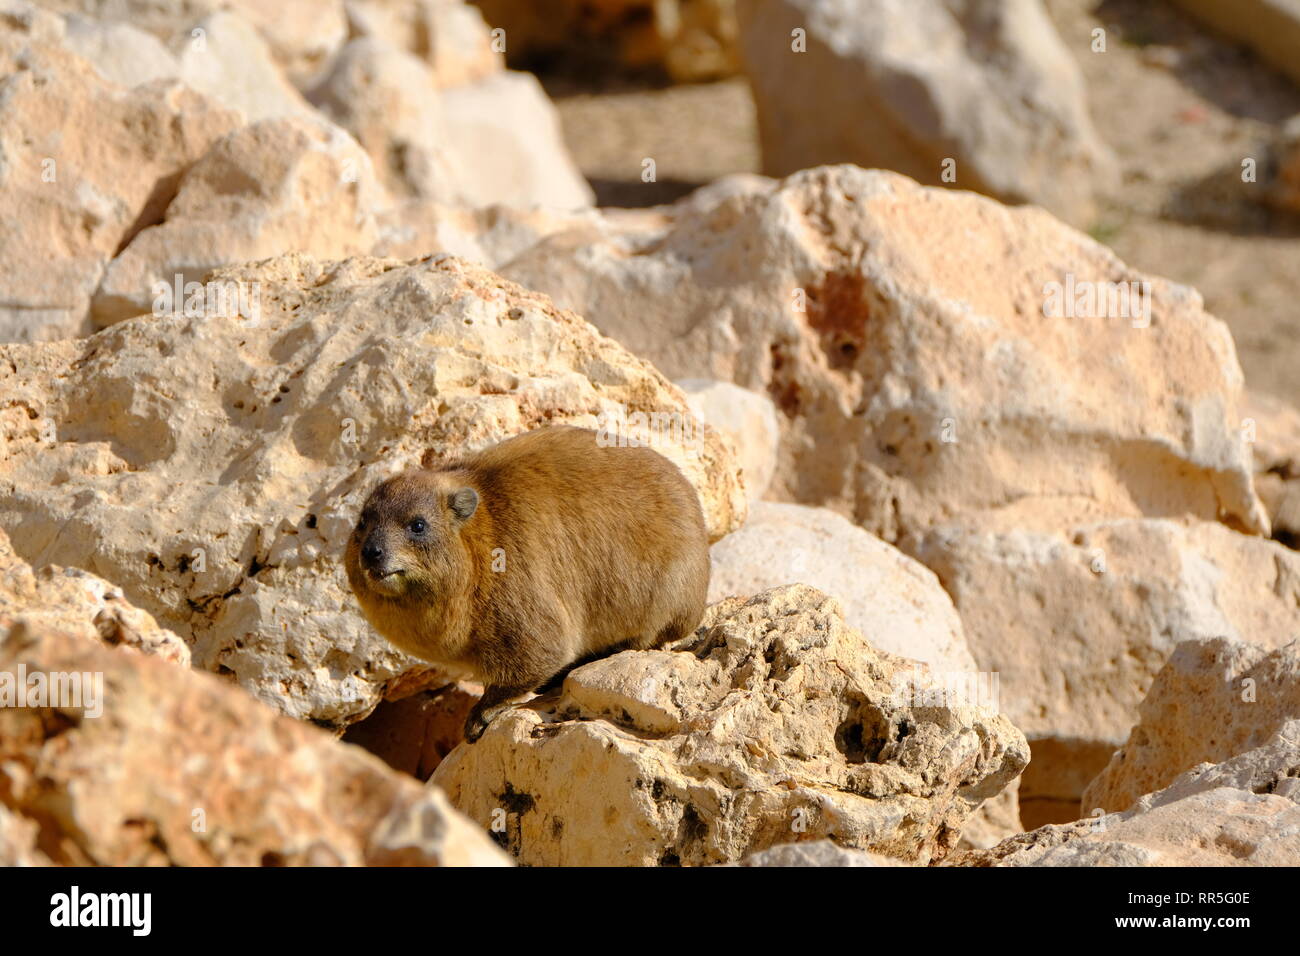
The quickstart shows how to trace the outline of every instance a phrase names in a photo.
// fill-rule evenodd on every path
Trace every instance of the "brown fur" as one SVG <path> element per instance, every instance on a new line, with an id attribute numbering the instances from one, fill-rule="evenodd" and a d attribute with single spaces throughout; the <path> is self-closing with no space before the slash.
<path id="1" fill-rule="evenodd" d="M 546 427 L 508 440 L 464 460 L 433 470 L 412 470 L 383 482 L 369 497 L 347 547 L 346 567 L 351 587 L 370 623 L 398 648 L 449 670 L 466 672 L 488 686 L 466 725 L 466 736 L 474 741 L 505 702 L 533 689 L 581 659 L 621 649 L 654 647 L 693 632 L 703 615 L 710 571 L 707 535 L 697 494 L 675 465 L 649 448 L 599 447 L 594 432 L 570 427 Z M 454 504 L 467 511 L 472 496 L 479 498 L 468 518 L 456 514 Z M 416 517 L 426 522 L 423 535 L 410 530 Z"/>

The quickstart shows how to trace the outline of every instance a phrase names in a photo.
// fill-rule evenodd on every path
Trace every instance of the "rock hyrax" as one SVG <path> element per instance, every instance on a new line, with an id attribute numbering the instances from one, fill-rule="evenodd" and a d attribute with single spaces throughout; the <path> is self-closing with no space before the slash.
<path id="1" fill-rule="evenodd" d="M 674 464 L 647 447 L 601 447 L 593 431 L 569 427 L 547 427 L 509 439 L 482 452 L 435 469 L 411 470 L 382 482 L 368 497 L 346 550 L 349 583 L 371 625 L 398 648 L 450 671 L 466 673 L 485 684 L 485 694 L 466 720 L 466 738 L 474 742 L 511 699 L 535 689 L 579 661 L 626 648 L 651 648 L 692 633 L 703 616 L 710 572 L 708 540 L 698 495 Z"/>

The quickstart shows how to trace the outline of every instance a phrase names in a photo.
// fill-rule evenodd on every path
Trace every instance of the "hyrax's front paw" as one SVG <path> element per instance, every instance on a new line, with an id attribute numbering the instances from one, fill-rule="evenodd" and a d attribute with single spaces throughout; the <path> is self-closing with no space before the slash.
<path id="1" fill-rule="evenodd" d="M 463 734 L 465 741 L 472 744 L 478 741 L 486 730 L 491 720 L 491 715 L 487 714 L 476 706 L 469 714 L 466 721 Z"/>

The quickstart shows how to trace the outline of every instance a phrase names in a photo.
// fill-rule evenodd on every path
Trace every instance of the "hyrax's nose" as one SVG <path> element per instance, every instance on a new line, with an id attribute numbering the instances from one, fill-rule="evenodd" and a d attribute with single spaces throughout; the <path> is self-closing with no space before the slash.
<path id="1" fill-rule="evenodd" d="M 374 542 L 367 542 L 362 549 L 362 559 L 365 564 L 370 567 L 378 566 L 382 561 L 384 557 L 384 549 Z"/>

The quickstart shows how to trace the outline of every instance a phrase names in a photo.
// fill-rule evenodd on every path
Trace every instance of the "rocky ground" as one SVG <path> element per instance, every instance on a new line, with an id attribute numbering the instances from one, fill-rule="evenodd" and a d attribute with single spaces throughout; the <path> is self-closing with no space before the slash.
<path id="1" fill-rule="evenodd" d="M 1293 294 L 1300 275 L 1300 95 L 1278 38 L 1191 19 L 1180 5 L 1072 0 L 878 4 L 847 20 L 830 0 L 561 3 L 544 19 L 527 4 L 389 0 L 256 4 L 248 0 L 0 0 L 0 864 L 992 866 L 1294 865 L 1300 861 L 1300 411 L 1288 368 L 1299 347 Z M 459 729 L 483 688 L 403 655 L 370 629 L 349 592 L 341 557 L 363 497 L 384 476 L 551 423 L 598 427 L 617 414 L 677 463 L 699 496 L 712 546 L 711 604 L 698 631 L 673 645 L 596 660 L 504 713 L 470 746 Z M 700 443 L 659 441 L 654 416 L 702 428 Z M 1101 298 L 1051 303 L 1066 281 Z M 1257 181 L 1242 182 L 1241 160 L 1259 154 Z"/>

